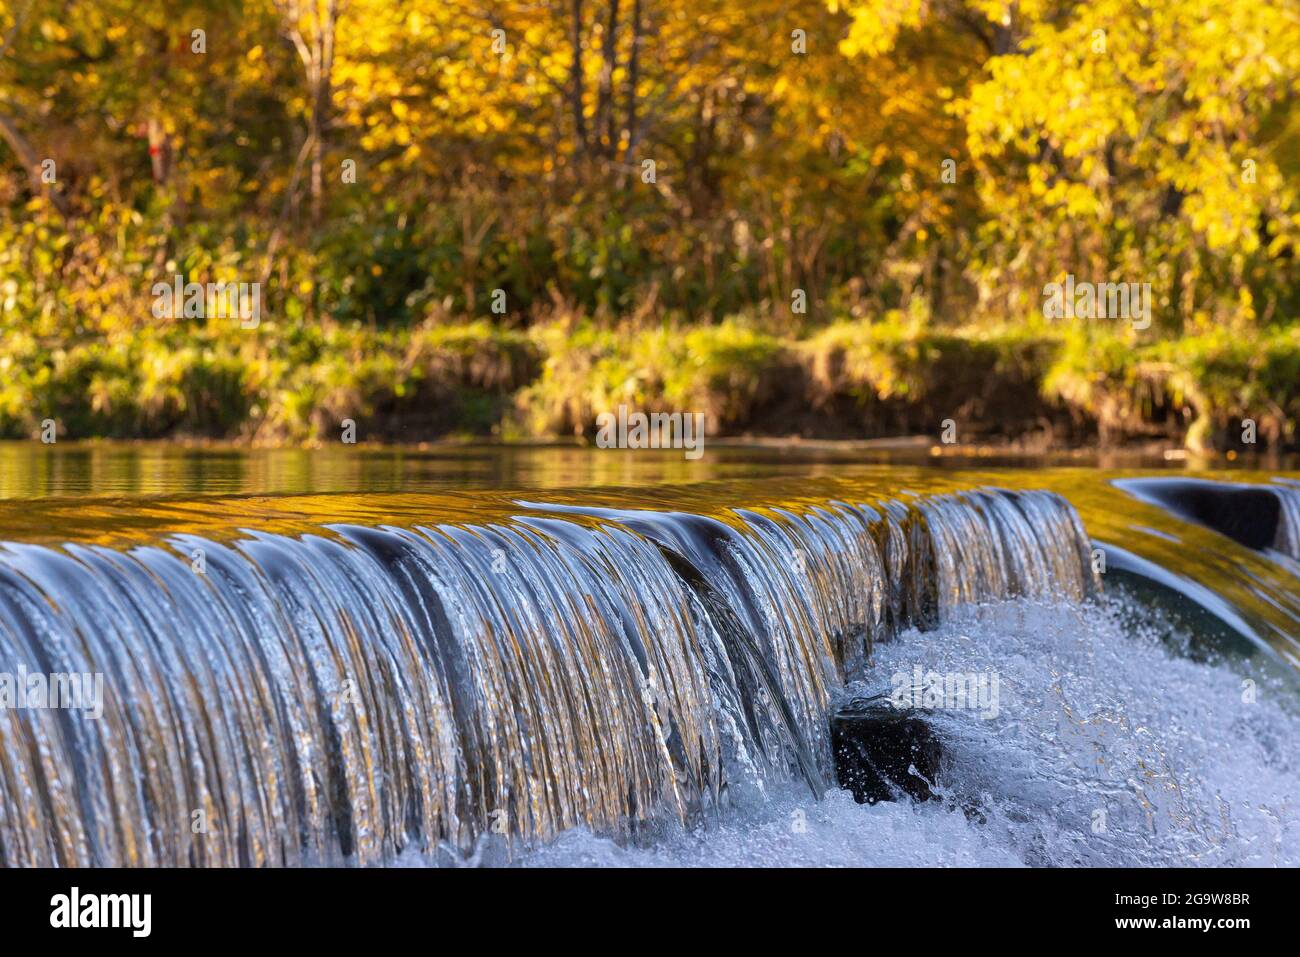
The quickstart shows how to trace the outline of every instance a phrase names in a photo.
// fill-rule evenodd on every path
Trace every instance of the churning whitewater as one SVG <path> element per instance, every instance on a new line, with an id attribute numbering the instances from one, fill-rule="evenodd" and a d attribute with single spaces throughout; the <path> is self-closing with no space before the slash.
<path id="1" fill-rule="evenodd" d="M 934 632 L 909 631 L 875 649 L 865 691 L 888 685 L 888 676 L 918 667 L 944 673 L 996 672 L 1001 678 L 999 715 L 989 721 L 970 711 L 935 711 L 933 725 L 946 742 L 947 762 L 935 787 L 939 801 L 856 805 L 847 791 L 830 790 L 820 802 L 790 787 L 774 789 L 766 800 L 740 799 L 713 827 L 667 827 L 652 839 L 628 847 L 579 828 L 521 857 L 526 866 L 902 866 L 1300 866 L 1300 767 L 1293 744 L 1300 736 L 1294 677 L 1251 661 L 1199 662 L 1167 644 L 1165 628 L 1144 609 L 1122 598 L 1087 604 L 1017 600 L 961 609 Z"/>
<path id="2" fill-rule="evenodd" d="M 6 544 L 0 552 L 0 659 L 53 672 L 104 674 L 103 717 L 62 709 L 0 710 L 0 863 L 8 865 L 272 865 L 320 862 L 381 863 L 404 852 L 464 857 L 488 834 L 535 845 L 577 825 L 621 840 L 665 821 L 695 827 L 736 796 L 799 781 L 810 795 L 822 795 L 832 774 L 825 715 L 872 644 L 907 626 L 929 627 L 969 601 L 1053 594 L 1080 601 L 1096 590 L 1086 536 L 1072 507 L 1052 493 L 989 490 L 909 500 L 736 510 L 715 517 L 663 512 L 588 512 L 522 503 L 514 516 L 490 524 L 395 527 L 330 526 L 299 537 L 250 531 L 228 544 L 187 535 L 123 551 L 97 545 Z"/>

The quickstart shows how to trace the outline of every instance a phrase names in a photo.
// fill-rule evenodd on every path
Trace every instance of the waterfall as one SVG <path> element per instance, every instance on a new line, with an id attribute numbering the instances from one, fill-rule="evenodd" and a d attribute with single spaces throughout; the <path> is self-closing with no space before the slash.
<path id="1" fill-rule="evenodd" d="M 1277 530 L 1274 545 L 1276 549 L 1291 558 L 1300 561 L 1300 482 L 1293 480 L 1280 480 L 1270 487 L 1279 500 L 1280 510 Z"/>
<path id="2" fill-rule="evenodd" d="M 544 841 L 577 824 L 620 838 L 661 819 L 697 822 L 728 801 L 731 789 L 758 789 L 794 777 L 819 794 L 831 773 L 825 714 L 846 678 L 859 672 L 872 645 L 906 626 L 930 627 L 960 604 L 1018 596 L 1083 599 L 1098 587 L 1081 521 L 1068 502 L 1051 492 L 986 490 L 868 502 L 826 501 L 724 510 L 715 514 L 599 509 L 523 502 L 499 520 L 474 524 L 328 525 L 298 536 L 245 530 L 224 541 L 182 533 L 130 548 L 91 544 L 0 544 L 0 671 L 103 675 L 102 716 L 77 708 L 0 707 L 0 865 L 239 866 L 382 862 L 407 849 L 464 855 L 495 833 L 508 843 Z"/>

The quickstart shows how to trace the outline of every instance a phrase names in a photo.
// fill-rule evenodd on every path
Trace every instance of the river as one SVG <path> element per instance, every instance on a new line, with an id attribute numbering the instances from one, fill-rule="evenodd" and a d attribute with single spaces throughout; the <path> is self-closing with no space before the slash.
<path id="1" fill-rule="evenodd" d="M 26 443 L 0 446 L 0 674 L 96 676 L 104 688 L 97 707 L 0 706 L 0 864 L 157 866 L 520 864 L 526 865 L 1299 864 L 1300 724 L 1300 472 L 1172 468 L 1160 462 L 931 456 L 927 450 L 785 445 L 715 446 L 698 462 L 676 453 L 567 447 L 452 446 L 417 449 L 260 450 Z M 911 674 L 974 675 L 991 680 L 992 708 L 938 707 L 930 718 L 945 750 L 932 801 L 859 805 L 837 786 L 827 717 L 838 705 Z"/>

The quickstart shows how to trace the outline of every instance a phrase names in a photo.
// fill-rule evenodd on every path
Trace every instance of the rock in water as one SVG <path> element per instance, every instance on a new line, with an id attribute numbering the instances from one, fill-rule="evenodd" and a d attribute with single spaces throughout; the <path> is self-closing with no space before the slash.
<path id="1" fill-rule="evenodd" d="M 897 800 L 904 794 L 916 800 L 938 799 L 929 786 L 936 778 L 942 755 L 940 742 L 920 710 L 894 707 L 885 696 L 854 698 L 834 713 L 830 719 L 831 739 L 838 782 L 841 788 L 851 791 L 858 804 Z"/>

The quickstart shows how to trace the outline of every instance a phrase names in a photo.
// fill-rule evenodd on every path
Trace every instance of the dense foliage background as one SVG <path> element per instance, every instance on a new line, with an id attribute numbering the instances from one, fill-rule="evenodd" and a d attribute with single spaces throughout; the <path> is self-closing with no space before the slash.
<path id="1" fill-rule="evenodd" d="M 1249 417 L 1266 443 L 1290 442 L 1300 411 L 1300 274 L 1295 267 L 1300 163 L 1300 5 L 1294 0 L 965 0 L 0 0 L 0 436 L 31 436 L 48 417 L 69 437 L 197 435 L 276 441 L 336 437 L 341 420 L 355 418 L 362 438 L 422 439 L 449 433 L 551 434 L 591 431 L 596 412 L 625 402 L 644 408 L 706 410 L 714 431 L 856 435 L 931 432 L 953 417 L 967 435 L 1182 436 L 1192 445 L 1235 446 Z M 1152 323 L 1044 319 L 1043 287 L 1070 274 L 1083 281 L 1151 283 Z M 262 282 L 261 322 L 154 317 L 152 287 L 179 274 L 189 281 Z"/>

